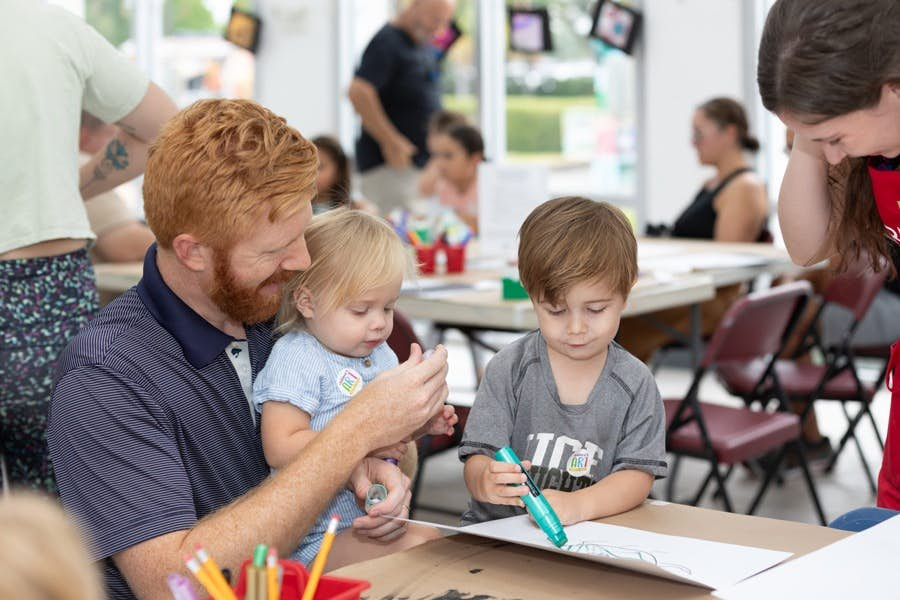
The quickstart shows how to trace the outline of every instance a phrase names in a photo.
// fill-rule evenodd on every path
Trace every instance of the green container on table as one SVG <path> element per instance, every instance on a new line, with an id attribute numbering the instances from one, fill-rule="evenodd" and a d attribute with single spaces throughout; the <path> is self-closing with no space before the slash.
<path id="1" fill-rule="evenodd" d="M 502 279 L 502 298 L 505 300 L 527 300 L 529 297 L 518 278 L 504 276 Z"/>

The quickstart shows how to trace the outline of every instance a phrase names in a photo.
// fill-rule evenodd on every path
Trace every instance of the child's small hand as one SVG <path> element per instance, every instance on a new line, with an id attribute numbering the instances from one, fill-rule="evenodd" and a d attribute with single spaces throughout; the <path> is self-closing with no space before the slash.
<path id="1" fill-rule="evenodd" d="M 406 454 L 408 447 L 406 442 L 399 442 L 399 443 L 377 449 L 368 455 L 371 457 L 386 459 L 391 458 L 400 461 Z"/>
<path id="2" fill-rule="evenodd" d="M 444 435 L 451 436 L 454 432 L 454 425 L 459 421 L 459 417 L 455 412 L 455 408 L 451 405 L 444 404 L 443 410 L 437 412 L 426 424 L 423 428 L 422 435 L 433 435 L 431 436 Z"/>
<path id="3" fill-rule="evenodd" d="M 524 484 L 527 478 L 518 465 L 492 460 L 482 472 L 482 488 L 485 496 L 480 500 L 495 504 L 525 507 L 521 497 L 528 493 L 528 489 Z M 523 461 L 522 465 L 526 470 L 530 468 L 530 461 Z"/>
<path id="4" fill-rule="evenodd" d="M 551 489 L 545 489 L 541 491 L 554 510 L 563 526 L 571 525 L 582 521 L 577 499 L 572 493 Z"/>

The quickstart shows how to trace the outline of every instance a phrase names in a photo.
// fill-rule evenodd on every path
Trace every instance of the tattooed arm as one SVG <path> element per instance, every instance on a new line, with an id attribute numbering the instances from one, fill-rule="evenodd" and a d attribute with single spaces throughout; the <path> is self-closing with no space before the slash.
<path id="1" fill-rule="evenodd" d="M 177 112 L 177 107 L 161 88 L 151 82 L 143 98 L 134 110 L 117 123 L 120 129 L 117 135 L 111 140 L 80 169 L 80 190 L 83 198 L 87 199 L 109 190 L 139 175 L 143 172 L 150 143 L 155 139 L 164 123 Z"/>

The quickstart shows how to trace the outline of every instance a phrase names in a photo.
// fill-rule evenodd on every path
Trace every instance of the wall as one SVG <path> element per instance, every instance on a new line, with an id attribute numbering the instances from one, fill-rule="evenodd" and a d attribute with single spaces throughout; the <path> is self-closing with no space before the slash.
<path id="1" fill-rule="evenodd" d="M 351 106 L 346 98 L 345 91 L 362 51 L 375 31 L 386 21 L 391 5 L 387 0 L 257 0 L 257 7 L 264 25 L 257 56 L 255 95 L 257 100 L 285 118 L 303 134 L 311 137 L 320 134 L 339 135 L 347 147 L 354 137 L 355 124 Z M 348 28 L 349 19 L 345 18 L 341 29 L 341 15 L 354 15 L 355 26 Z"/>
<path id="2" fill-rule="evenodd" d="M 318 134 L 336 132 L 338 124 L 338 55 L 336 44 L 338 2 L 314 0 L 259 0 L 256 6 L 263 24 L 256 62 L 255 97 L 258 101 L 287 119 L 290 124 L 309 138 Z"/>
<path id="3" fill-rule="evenodd" d="M 644 0 L 642 103 L 643 173 L 643 203 L 646 221 L 669 222 L 689 203 L 704 180 L 712 176 L 713 169 L 699 166 L 691 142 L 691 120 L 695 107 L 710 97 L 726 95 L 745 100 L 745 89 L 749 87 L 748 70 L 755 71 L 755 64 L 741 69 L 746 61 L 744 29 L 752 26 L 746 22 L 746 0 Z M 751 99 L 755 98 L 755 88 L 749 90 Z"/>

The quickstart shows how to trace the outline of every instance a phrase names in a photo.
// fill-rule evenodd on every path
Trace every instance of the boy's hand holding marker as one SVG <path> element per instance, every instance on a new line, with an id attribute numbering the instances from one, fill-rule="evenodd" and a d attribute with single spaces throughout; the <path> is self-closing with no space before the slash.
<path id="1" fill-rule="evenodd" d="M 476 480 L 476 490 L 473 490 L 473 497 L 481 501 L 493 504 L 508 505 L 524 508 L 524 503 L 520 498 L 528 492 L 525 485 L 526 477 L 518 465 L 494 460 L 487 456 L 471 456 L 468 461 L 475 461 L 481 470 Z M 530 461 L 522 461 L 522 467 L 527 470 L 531 465 Z"/>

